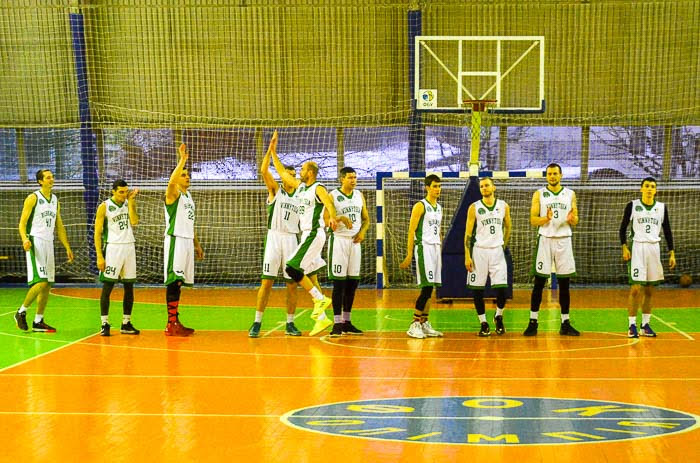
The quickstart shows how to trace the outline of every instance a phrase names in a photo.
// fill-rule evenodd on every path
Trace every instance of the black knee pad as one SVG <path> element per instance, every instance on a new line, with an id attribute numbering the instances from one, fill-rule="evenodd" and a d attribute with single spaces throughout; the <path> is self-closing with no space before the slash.
<path id="1" fill-rule="evenodd" d="M 303 279 L 304 275 L 304 273 L 300 270 L 294 268 L 289 265 L 287 265 L 285 269 L 286 272 L 290 277 L 294 281 L 298 283 Z"/>

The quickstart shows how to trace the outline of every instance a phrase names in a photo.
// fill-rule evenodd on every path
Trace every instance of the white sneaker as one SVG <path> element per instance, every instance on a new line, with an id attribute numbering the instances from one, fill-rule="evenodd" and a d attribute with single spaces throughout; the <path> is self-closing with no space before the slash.
<path id="1" fill-rule="evenodd" d="M 428 320 L 427 320 L 421 324 L 421 328 L 423 332 L 426 337 L 443 337 L 443 333 L 434 329 L 433 328 Z"/>
<path id="2" fill-rule="evenodd" d="M 410 326 L 408 332 L 407 330 L 407 334 L 411 337 L 415 338 L 422 339 L 426 337 L 421 326 L 420 322 L 416 321 L 414 321 Z"/>

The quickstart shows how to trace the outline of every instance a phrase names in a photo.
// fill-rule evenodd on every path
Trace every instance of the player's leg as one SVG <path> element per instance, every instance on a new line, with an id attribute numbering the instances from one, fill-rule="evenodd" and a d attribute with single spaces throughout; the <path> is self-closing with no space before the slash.
<path id="1" fill-rule="evenodd" d="M 630 249 L 631 258 L 627 265 L 628 269 L 628 277 L 630 288 L 628 299 L 628 338 L 638 338 L 637 315 L 641 305 L 642 293 L 642 284 L 645 284 L 647 280 L 647 269 L 644 260 L 644 247 L 642 243 L 637 243 L 631 242 Z"/>
<path id="2" fill-rule="evenodd" d="M 114 282 L 110 281 L 104 281 L 101 293 L 100 300 L 100 307 L 101 323 L 100 336 L 110 336 L 109 314 L 110 302 L 110 296 L 114 287 Z"/>
<path id="3" fill-rule="evenodd" d="M 642 325 L 641 334 L 650 337 L 656 337 L 656 334 L 650 325 L 652 307 L 651 300 L 655 289 L 655 285 L 663 281 L 664 279 L 663 267 L 661 262 L 660 247 L 658 243 L 645 243 L 645 249 L 644 256 L 647 269 L 646 280 L 647 278 L 647 285 L 643 286 L 641 307 L 642 309 Z"/>
<path id="4" fill-rule="evenodd" d="M 534 283 L 531 295 L 531 301 L 529 323 L 522 335 L 529 336 L 533 336 L 537 335 L 539 310 L 541 304 L 543 291 L 547 280 L 551 272 L 551 263 L 552 259 L 551 246 L 551 239 L 538 235 L 534 259 L 530 273 L 534 278 Z"/>
<path id="5" fill-rule="evenodd" d="M 480 324 L 480 330 L 477 336 L 484 337 L 490 336 L 490 328 L 486 318 L 485 310 L 484 293 L 484 289 L 473 289 L 474 304 Z"/>
<path id="6" fill-rule="evenodd" d="M 294 324 L 295 313 L 297 305 L 297 289 L 298 285 L 292 281 L 288 281 L 286 284 L 286 306 L 287 310 L 286 315 L 286 319 L 285 334 L 291 336 L 301 336 L 302 334 Z"/>
<path id="7" fill-rule="evenodd" d="M 422 328 L 421 322 L 424 310 L 429 304 L 433 289 L 433 285 L 427 285 L 422 287 L 419 295 L 415 303 L 415 307 L 413 315 L 413 321 L 408 329 L 407 334 L 412 337 L 421 339 L 427 337 Z"/>
<path id="8" fill-rule="evenodd" d="M 269 300 L 270 295 L 274 280 L 263 275 L 260 286 L 257 292 L 256 305 L 256 311 L 254 317 L 254 321 L 250 328 L 248 333 L 249 337 L 254 338 L 259 337 L 260 330 L 264 312 Z"/>
<path id="9" fill-rule="evenodd" d="M 442 262 L 441 255 L 441 246 L 438 244 L 424 246 L 424 261 L 422 265 L 425 270 L 425 275 L 429 284 L 434 287 L 441 285 L 441 266 Z M 421 328 L 427 337 L 442 337 L 443 333 L 434 329 L 429 320 L 429 313 L 432 299 L 428 298 L 422 311 L 421 320 Z"/>
<path id="10" fill-rule="evenodd" d="M 137 335 L 141 332 L 133 326 L 131 319 L 134 302 L 134 283 L 136 280 L 136 259 L 135 246 L 132 242 L 131 244 L 120 245 L 122 257 L 120 264 L 121 270 L 119 274 L 124 288 L 123 306 L 122 323 L 120 329 L 121 334 Z"/>
<path id="11" fill-rule="evenodd" d="M 362 335 L 363 331 L 354 326 L 351 320 L 351 315 L 356 293 L 360 280 L 361 254 L 361 243 L 353 243 L 351 239 L 350 241 L 347 265 L 347 272 L 348 278 L 346 281 L 346 286 L 343 301 L 343 333 L 351 335 Z"/>
<path id="12" fill-rule="evenodd" d="M 164 250 L 166 267 L 165 272 L 166 298 L 168 317 L 168 321 L 165 331 L 165 336 L 189 336 L 194 333 L 194 329 L 188 328 L 181 324 L 179 320 L 179 308 L 181 293 L 181 286 L 193 280 L 193 272 L 190 267 L 190 262 L 192 267 L 194 258 L 193 241 L 172 236 L 166 236 Z"/>
<path id="13" fill-rule="evenodd" d="M 331 330 L 330 337 L 340 337 L 342 334 L 343 321 L 342 317 L 343 303 L 346 288 L 347 272 L 347 253 L 349 249 L 347 246 L 349 240 L 342 237 L 337 237 L 331 233 L 328 243 L 327 255 L 329 264 L 328 267 L 328 278 L 332 281 L 333 287 L 331 298 L 332 299 L 333 319 L 333 326 Z"/>
<path id="14" fill-rule="evenodd" d="M 21 307 L 17 311 L 14 316 L 15 321 L 18 328 L 24 331 L 28 331 L 28 325 L 26 320 L 27 310 L 37 298 L 45 286 L 49 286 L 47 282 L 40 282 L 32 285 L 27 292 Z"/>
<path id="15" fill-rule="evenodd" d="M 573 251 L 572 242 L 570 237 L 553 240 L 553 259 L 556 265 L 557 279 L 559 287 L 559 301 L 561 312 L 561 320 L 560 335 L 579 336 L 581 333 L 572 326 L 569 315 L 570 309 L 570 278 L 576 275 L 575 261 L 573 255 Z"/>
<path id="16" fill-rule="evenodd" d="M 506 303 L 506 290 L 508 287 L 508 282 L 507 265 L 503 247 L 491 249 L 489 263 L 489 273 L 491 277 L 491 287 L 496 290 L 496 312 L 494 316 L 495 330 L 498 335 L 503 335 L 506 331 L 503 320 L 503 315 Z"/>

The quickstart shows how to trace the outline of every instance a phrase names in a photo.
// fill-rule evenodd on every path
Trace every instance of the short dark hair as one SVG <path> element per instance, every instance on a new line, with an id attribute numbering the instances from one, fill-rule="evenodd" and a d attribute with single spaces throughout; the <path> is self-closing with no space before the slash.
<path id="1" fill-rule="evenodd" d="M 44 173 L 47 172 L 51 172 L 50 169 L 39 169 L 36 173 L 36 178 L 37 182 L 42 181 L 44 178 Z"/>
<path id="2" fill-rule="evenodd" d="M 426 177 L 424 182 L 426 187 L 430 187 L 433 182 L 441 183 L 441 178 L 434 174 L 431 174 L 427 176 Z"/>
<path id="3" fill-rule="evenodd" d="M 646 182 L 652 182 L 655 184 L 657 184 L 656 178 L 649 176 L 645 178 L 641 181 L 640 187 L 641 186 Z"/>
<path id="4" fill-rule="evenodd" d="M 119 180 L 115 180 L 112 185 L 112 191 L 116 191 L 119 187 L 127 187 L 128 185 L 126 181 L 122 179 L 117 179 Z"/>
<path id="5" fill-rule="evenodd" d="M 560 165 L 557 163 L 549 163 L 551 164 L 547 165 L 546 169 L 555 168 L 557 168 L 558 169 L 560 174 L 562 173 L 562 169 Z"/>
<path id="6" fill-rule="evenodd" d="M 340 178 L 344 178 L 347 174 L 353 173 L 357 173 L 356 172 L 352 167 L 344 167 L 339 171 L 340 177 Z"/>
<path id="7" fill-rule="evenodd" d="M 481 177 L 479 180 L 480 182 L 484 180 L 487 180 L 491 182 L 491 184 L 495 185 L 495 182 L 494 182 L 492 177 Z"/>

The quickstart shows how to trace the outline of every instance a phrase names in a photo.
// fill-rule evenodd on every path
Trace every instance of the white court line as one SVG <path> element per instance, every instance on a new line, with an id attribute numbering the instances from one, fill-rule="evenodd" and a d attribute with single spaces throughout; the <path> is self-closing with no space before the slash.
<path id="1" fill-rule="evenodd" d="M 113 412 L 53 412 L 13 411 L 0 411 L 0 416 L 7 415 L 49 416 L 103 416 L 108 417 L 112 416 L 133 417 L 210 417 L 219 418 L 223 417 L 240 418 L 259 418 L 280 419 L 281 415 L 261 414 L 213 414 L 191 413 L 143 413 Z"/>
<path id="2" fill-rule="evenodd" d="M 653 313 L 652 316 L 654 318 L 663 324 L 679 333 L 691 341 L 695 340 L 693 337 L 686 333 L 676 327 L 675 328 L 675 323 L 668 323 Z"/>
<path id="3" fill-rule="evenodd" d="M 47 355 L 53 353 L 70 346 L 81 342 L 91 337 L 95 336 L 95 332 L 84 337 L 74 341 L 65 341 L 49 339 L 34 339 L 34 340 L 54 342 L 61 342 L 65 343 L 64 345 L 48 351 L 37 355 L 6 367 L 0 368 L 0 373 L 12 368 L 19 366 Z M 10 336 L 16 336 L 5 333 L 0 333 L 0 334 Z M 18 337 L 25 337 L 23 336 L 17 336 Z"/>
<path id="4" fill-rule="evenodd" d="M 532 377 L 428 377 L 415 377 L 397 376 L 393 377 L 351 376 L 262 376 L 220 375 L 139 375 L 117 374 L 64 374 L 14 373 L 2 374 L 2 377 L 73 378 L 137 379 L 145 379 L 149 380 L 156 379 L 179 380 L 185 379 L 210 381 L 219 379 L 226 380 L 261 380 L 265 381 L 274 380 L 313 380 L 384 381 L 501 381 L 510 381 L 514 382 L 523 381 L 540 381 L 544 382 L 553 381 L 613 381 L 617 382 L 630 381 L 657 381 L 662 382 L 669 381 L 673 382 L 680 381 L 700 381 L 700 378 L 679 377 L 675 378 L 666 377 L 662 378 L 644 377 Z"/>
<path id="5" fill-rule="evenodd" d="M 269 330 L 263 335 L 259 337 L 263 338 L 269 336 L 272 332 L 276 331 L 283 327 L 286 327 L 286 320 L 282 322 L 278 322 L 278 323 L 275 327 L 270 330 Z M 311 309 L 305 309 L 298 313 L 295 313 L 294 320 L 296 320 L 304 314 L 308 312 Z"/>

